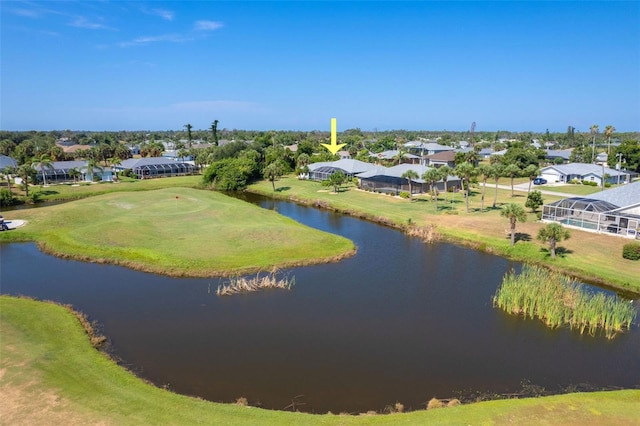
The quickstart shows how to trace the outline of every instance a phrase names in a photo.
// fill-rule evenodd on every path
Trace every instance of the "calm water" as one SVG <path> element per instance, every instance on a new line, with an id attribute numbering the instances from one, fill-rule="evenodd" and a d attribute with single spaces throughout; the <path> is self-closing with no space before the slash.
<path id="1" fill-rule="evenodd" d="M 131 370 L 159 385 L 165 385 L 176 392 L 227 402 L 246 396 L 251 404 L 281 410 L 296 401 L 296 409 L 314 412 L 358 412 L 381 409 L 398 401 L 410 409 L 420 409 L 431 397 L 449 398 L 473 392 L 516 393 L 524 380 L 551 390 L 582 384 L 598 387 L 640 387 L 640 333 L 637 327 L 609 342 L 603 337 L 582 336 L 568 330 L 549 330 L 536 321 L 513 318 L 491 307 L 491 299 L 505 272 L 521 265 L 495 256 L 447 244 L 426 245 L 397 231 L 363 221 L 289 203 L 263 200 L 258 203 L 314 227 L 346 236 L 358 245 L 358 255 L 337 264 L 291 269 L 286 272 L 297 280 L 292 291 L 271 291 L 220 298 L 214 294 L 219 279 L 176 279 L 132 271 L 124 268 L 63 260 L 40 253 L 33 244 L 0 245 L 1 293 L 26 295 L 70 303 L 100 323 L 115 352 Z"/>

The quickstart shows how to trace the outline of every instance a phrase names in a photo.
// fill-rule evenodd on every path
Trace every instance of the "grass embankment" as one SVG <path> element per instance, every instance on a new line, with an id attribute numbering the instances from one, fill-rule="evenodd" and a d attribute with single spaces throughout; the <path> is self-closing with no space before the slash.
<path id="1" fill-rule="evenodd" d="M 585 196 L 603 191 L 601 187 L 594 187 L 589 185 L 575 184 L 568 184 L 570 185 L 554 186 L 549 186 L 545 185 L 540 187 L 535 187 L 535 189 L 541 189 L 547 191 L 558 192 L 570 194 L 574 194 L 577 196 Z"/>
<path id="2" fill-rule="evenodd" d="M 194 188 L 198 188 L 202 186 L 202 176 L 199 175 L 165 178 L 141 180 L 137 179 L 123 178 L 116 183 L 109 182 L 91 183 L 84 182 L 76 184 L 67 183 L 63 184 L 55 184 L 46 186 L 40 185 L 30 185 L 29 192 L 30 196 L 36 192 L 40 201 L 67 201 L 80 199 L 115 192 L 123 192 L 146 191 L 156 189 L 185 187 Z M 25 193 L 21 186 L 13 185 L 12 188 L 13 193 L 20 199 L 25 199 Z"/>
<path id="3" fill-rule="evenodd" d="M 218 404 L 172 393 L 145 383 L 120 367 L 92 347 L 78 319 L 62 306 L 0 295 L 0 394 L 0 423 L 13 425 L 28 424 L 58 424 L 75 425 L 96 424 L 113 425 L 146 424 L 219 424 L 250 425 L 325 424 L 519 424 L 590 425 L 624 425 L 639 424 L 640 390 L 585 393 L 516 400 L 498 400 L 454 407 L 400 414 L 365 416 L 317 415 L 266 410 L 229 404 Z"/>
<path id="4" fill-rule="evenodd" d="M 637 314 L 636 309 L 629 301 L 623 300 L 614 295 L 606 295 L 602 293 L 591 294 L 585 290 L 583 286 L 575 282 L 565 275 L 542 268 L 525 265 L 521 273 L 517 274 L 512 270 L 506 274 L 493 299 L 494 305 L 509 313 L 539 319 L 553 329 L 567 324 L 572 329 L 579 330 L 581 334 L 586 331 L 593 336 L 599 328 L 611 340 L 617 333 L 630 329 Z"/>
<path id="5" fill-rule="evenodd" d="M 355 248 L 352 242 L 342 237 L 312 229 L 275 213 L 215 192 L 184 188 L 168 188 L 142 192 L 121 192 L 106 194 L 62 204 L 13 212 L 11 218 L 28 220 L 28 225 L 12 231 L 0 233 L 0 242 L 35 241 L 46 251 L 60 256 L 91 261 L 118 264 L 141 270 L 175 276 L 220 276 L 270 269 L 274 266 L 283 267 L 329 261 L 353 254 Z"/>
<path id="6" fill-rule="evenodd" d="M 288 176 L 277 182 L 275 196 L 308 204 L 313 204 L 362 217 L 401 228 L 406 228 L 409 222 L 419 226 L 436 225 L 439 232 L 445 240 L 491 252 L 516 260 L 543 265 L 572 275 L 582 280 L 606 285 L 630 292 L 640 293 L 640 264 L 622 258 L 622 249 L 627 239 L 575 230 L 571 230 L 571 239 L 562 242 L 558 258 L 552 261 L 547 246 L 535 240 L 539 229 L 543 226 L 528 208 L 527 223 L 517 223 L 517 244 L 511 248 L 508 233 L 509 221 L 500 216 L 501 206 L 513 202 L 524 205 L 527 193 L 517 193 L 512 198 L 509 190 L 498 190 L 497 207 L 493 210 L 494 186 L 488 183 L 485 196 L 485 212 L 480 212 L 482 185 L 474 187 L 469 200 L 470 212 L 466 214 L 465 201 L 462 192 L 455 194 L 440 195 L 436 214 L 435 203 L 426 196 L 413 197 L 415 201 L 357 190 L 352 186 L 337 194 L 333 194 L 316 182 L 304 181 Z M 274 196 L 271 183 L 264 181 L 249 186 L 249 191 Z M 545 202 L 551 202 L 564 198 L 544 195 Z"/>

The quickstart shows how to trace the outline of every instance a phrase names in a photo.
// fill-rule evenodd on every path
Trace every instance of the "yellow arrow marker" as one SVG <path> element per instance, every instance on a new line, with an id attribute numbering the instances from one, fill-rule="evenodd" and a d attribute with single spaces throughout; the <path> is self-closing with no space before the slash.
<path id="1" fill-rule="evenodd" d="M 320 144 L 323 146 L 328 149 L 331 153 L 335 155 L 342 147 L 346 145 L 347 144 L 337 144 L 337 129 L 336 118 L 332 118 L 331 121 L 331 144 Z"/>

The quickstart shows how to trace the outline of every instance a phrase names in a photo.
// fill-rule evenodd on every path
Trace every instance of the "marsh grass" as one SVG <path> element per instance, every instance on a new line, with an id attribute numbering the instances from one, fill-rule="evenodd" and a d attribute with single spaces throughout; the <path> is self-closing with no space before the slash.
<path id="1" fill-rule="evenodd" d="M 280 279 L 277 278 L 277 274 L 278 270 L 274 268 L 269 274 L 261 276 L 259 272 L 254 278 L 240 277 L 234 277 L 230 279 L 228 283 L 218 286 L 216 293 L 219 296 L 223 296 L 236 294 L 253 292 L 265 289 L 283 289 L 290 290 L 295 283 L 295 277 L 290 279 L 286 276 Z"/>
<path id="2" fill-rule="evenodd" d="M 590 294 L 581 284 L 575 282 L 568 276 L 539 267 L 525 265 L 519 275 L 512 270 L 506 274 L 501 285 L 493 298 L 493 305 L 510 313 L 531 318 L 538 318 L 551 328 L 556 328 L 567 324 L 571 328 L 594 335 L 600 329 L 608 339 L 613 339 L 617 333 L 629 330 L 638 313 L 632 303 L 603 293 Z"/>
<path id="3" fill-rule="evenodd" d="M 422 227 L 420 226 L 410 225 L 406 230 L 407 235 L 418 238 L 427 243 L 434 243 L 440 241 L 442 238 L 436 226 L 432 224 Z"/>

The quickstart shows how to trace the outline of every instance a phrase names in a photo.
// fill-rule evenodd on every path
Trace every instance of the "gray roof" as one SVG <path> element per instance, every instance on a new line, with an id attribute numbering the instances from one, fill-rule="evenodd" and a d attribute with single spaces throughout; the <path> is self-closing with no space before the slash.
<path id="1" fill-rule="evenodd" d="M 588 195 L 587 198 L 605 201 L 620 207 L 628 206 L 640 203 L 640 181 L 635 182 L 624 185 L 597 193 Z"/>
<path id="2" fill-rule="evenodd" d="M 369 156 L 381 159 L 393 159 L 398 155 L 399 151 L 400 150 L 389 150 L 378 153 L 373 153 Z M 421 157 L 413 154 L 407 153 L 403 154 L 403 158 L 416 159 L 420 159 Z"/>
<path id="3" fill-rule="evenodd" d="M 426 172 L 432 168 L 419 164 L 401 164 L 389 168 L 380 166 L 363 173 L 358 174 L 357 177 L 365 179 L 380 176 L 385 176 L 389 177 L 402 178 L 402 176 L 406 171 L 411 170 L 415 171 L 419 177 L 411 180 L 415 182 L 422 183 L 426 182 L 420 177 Z M 449 176 L 447 180 L 450 181 L 455 181 L 460 179 L 455 176 Z"/>
<path id="4" fill-rule="evenodd" d="M 154 165 L 175 164 L 179 164 L 184 162 L 177 161 L 169 158 L 161 157 L 145 157 L 141 158 L 133 158 L 122 161 L 117 167 L 119 169 L 132 169 L 138 167 Z"/>
<path id="5" fill-rule="evenodd" d="M 337 161 L 329 162 L 322 162 L 312 163 L 308 165 L 309 171 L 314 171 L 322 167 L 329 167 L 338 168 L 345 171 L 349 174 L 354 174 L 364 172 L 371 169 L 377 167 L 372 164 L 353 159 L 342 159 Z"/>
<path id="6" fill-rule="evenodd" d="M 79 160 L 75 161 L 52 161 L 47 169 L 56 170 L 70 170 L 74 168 L 80 169 L 87 166 L 88 161 L 84 160 Z M 38 166 L 33 167 L 38 171 L 42 171 L 42 167 Z"/>
<path id="7" fill-rule="evenodd" d="M 569 149 L 567 150 L 550 150 L 546 151 L 546 158 L 561 158 L 568 161 L 571 155 L 572 151 L 573 150 Z"/>
<path id="8" fill-rule="evenodd" d="M 541 169 L 541 174 L 548 170 L 553 169 L 564 175 L 576 175 L 583 176 L 588 174 L 592 174 L 598 177 L 602 178 L 603 172 L 602 166 L 594 164 L 580 163 L 568 163 L 570 164 L 548 166 Z M 627 173 L 604 167 L 604 173 L 610 176 L 626 175 Z"/>
<path id="9" fill-rule="evenodd" d="M 0 155 L 0 169 L 4 169 L 6 167 L 17 167 L 17 161 L 14 159 L 10 157 L 4 155 Z"/>
<path id="10" fill-rule="evenodd" d="M 404 147 L 413 148 L 418 148 L 423 150 L 432 151 L 439 151 L 454 150 L 454 147 L 441 145 L 437 143 L 431 142 L 422 142 L 412 141 L 406 143 Z"/>

